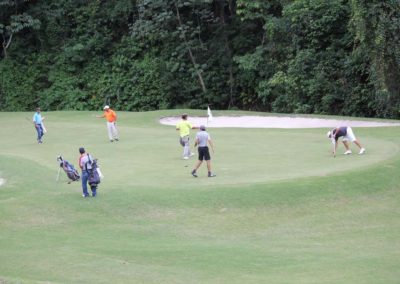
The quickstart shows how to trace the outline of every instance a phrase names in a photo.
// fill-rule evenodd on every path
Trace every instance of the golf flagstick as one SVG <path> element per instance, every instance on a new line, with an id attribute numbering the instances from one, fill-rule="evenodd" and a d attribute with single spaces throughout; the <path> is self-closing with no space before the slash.
<path id="1" fill-rule="evenodd" d="M 207 125 L 208 127 L 208 123 L 212 121 L 213 117 L 209 106 L 208 105 L 207 112 Z"/>

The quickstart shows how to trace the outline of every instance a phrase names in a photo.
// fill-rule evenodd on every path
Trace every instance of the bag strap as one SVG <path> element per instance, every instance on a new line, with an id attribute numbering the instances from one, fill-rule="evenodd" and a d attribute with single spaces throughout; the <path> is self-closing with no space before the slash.
<path id="1" fill-rule="evenodd" d="M 85 169 L 88 173 L 87 164 L 88 162 L 92 163 L 92 161 L 91 161 L 89 153 L 87 153 L 88 160 L 85 164 Z"/>

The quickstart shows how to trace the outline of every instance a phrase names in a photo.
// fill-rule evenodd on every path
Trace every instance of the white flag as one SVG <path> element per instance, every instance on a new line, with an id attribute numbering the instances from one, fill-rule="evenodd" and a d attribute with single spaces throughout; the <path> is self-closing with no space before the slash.
<path id="1" fill-rule="evenodd" d="M 212 121 L 213 117 L 210 109 L 208 105 L 207 113 L 208 119 L 208 121 Z"/>

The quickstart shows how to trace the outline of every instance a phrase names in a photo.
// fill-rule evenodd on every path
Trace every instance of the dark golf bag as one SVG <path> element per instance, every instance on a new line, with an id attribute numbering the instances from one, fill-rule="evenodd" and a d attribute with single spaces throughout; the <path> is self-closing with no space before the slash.
<path id="1" fill-rule="evenodd" d="M 67 175 L 70 180 L 74 181 L 78 181 L 80 178 L 79 172 L 74 168 L 74 166 L 67 161 L 65 160 L 60 156 L 56 159 L 59 161 L 61 167 Z"/>
<path id="2" fill-rule="evenodd" d="M 101 181 L 98 169 L 97 163 L 97 159 L 93 159 L 93 162 L 89 157 L 89 163 L 91 163 L 91 169 L 87 169 L 87 170 L 89 173 L 88 182 L 91 187 L 94 187 L 98 185 Z"/>

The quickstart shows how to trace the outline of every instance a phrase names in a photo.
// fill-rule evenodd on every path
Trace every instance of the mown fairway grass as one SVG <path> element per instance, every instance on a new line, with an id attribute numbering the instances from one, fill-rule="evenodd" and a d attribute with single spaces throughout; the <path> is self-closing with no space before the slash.
<path id="1" fill-rule="evenodd" d="M 374 283 L 400 283 L 400 201 L 400 155 L 399 146 L 400 128 L 355 128 L 355 133 L 368 150 L 366 155 L 339 156 L 334 160 L 330 155 L 331 145 L 324 135 L 328 129 L 209 129 L 216 146 L 213 164 L 217 178 L 206 178 L 205 165 L 199 172 L 199 178 L 195 179 L 189 174 L 196 160 L 184 161 L 179 158 L 182 151 L 174 127 L 157 124 L 161 116 L 178 115 L 183 111 L 171 110 L 145 113 L 119 113 L 121 141 L 117 143 L 108 142 L 104 120 L 94 118 L 95 112 L 43 112 L 48 130 L 42 145 L 36 144 L 34 129 L 30 120 L 33 113 L 1 113 L 0 177 L 7 181 L 0 189 L 0 283 Z M 82 199 L 80 183 L 67 184 L 63 172 L 59 183 L 55 181 L 58 169 L 56 158 L 59 154 L 76 166 L 80 145 L 98 158 L 105 177 L 99 188 L 99 197 Z M 243 112 L 215 112 L 213 116 L 248 114 Z M 204 111 L 187 111 L 192 115 L 204 115 Z"/>

